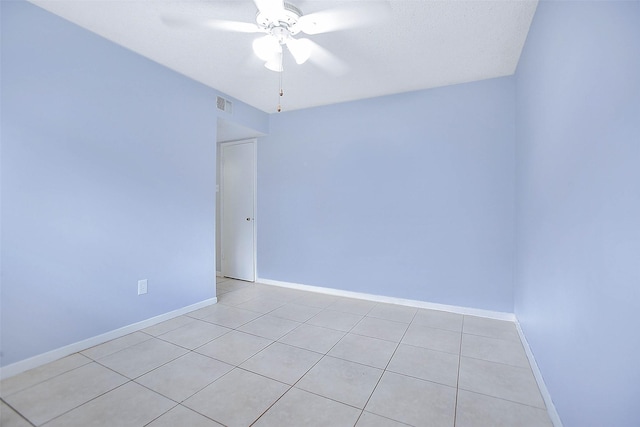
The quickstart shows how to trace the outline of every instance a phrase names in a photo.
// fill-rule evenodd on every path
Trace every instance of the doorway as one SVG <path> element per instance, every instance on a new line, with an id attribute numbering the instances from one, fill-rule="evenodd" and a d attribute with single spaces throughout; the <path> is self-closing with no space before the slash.
<path id="1" fill-rule="evenodd" d="M 220 154 L 221 180 L 220 184 L 221 252 L 221 272 L 223 276 L 253 282 L 256 276 L 256 241 L 255 218 L 256 190 L 256 139 L 223 143 L 220 147 Z"/>

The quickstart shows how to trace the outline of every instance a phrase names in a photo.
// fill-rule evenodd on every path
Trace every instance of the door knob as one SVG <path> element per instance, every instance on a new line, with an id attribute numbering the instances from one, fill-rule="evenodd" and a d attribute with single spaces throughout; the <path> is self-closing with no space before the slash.
<path id="1" fill-rule="evenodd" d="M 250 221 L 251 219 L 252 218 L 248 217 L 247 216 L 246 221 Z"/>

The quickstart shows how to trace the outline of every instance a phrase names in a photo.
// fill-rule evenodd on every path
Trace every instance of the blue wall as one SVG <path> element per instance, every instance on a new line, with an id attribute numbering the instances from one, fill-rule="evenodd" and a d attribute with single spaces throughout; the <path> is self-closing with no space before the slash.
<path id="1" fill-rule="evenodd" d="M 511 312 L 514 256 L 515 86 L 512 77 L 271 115 L 271 134 L 258 142 L 258 275 L 262 278 L 448 304 Z"/>
<path id="2" fill-rule="evenodd" d="M 215 296 L 215 203 L 217 92 L 173 72 L 27 3 L 2 1 L 2 282 L 1 286 L 2 366 L 174 310 Z M 235 101 L 235 119 L 264 131 L 268 125 L 268 115 Z M 137 296 L 137 279 L 149 279 L 149 294 Z"/>
<path id="3" fill-rule="evenodd" d="M 518 247 L 515 309 L 565 427 L 640 425 L 640 230 L 640 2 L 540 2 L 517 72 L 518 198 Z"/>

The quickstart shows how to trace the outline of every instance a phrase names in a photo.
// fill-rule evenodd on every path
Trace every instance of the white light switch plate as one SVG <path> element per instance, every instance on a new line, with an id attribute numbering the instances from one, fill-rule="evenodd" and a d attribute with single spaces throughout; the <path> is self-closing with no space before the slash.
<path id="1" fill-rule="evenodd" d="M 147 279 L 143 279 L 138 281 L 138 295 L 146 294 L 147 292 Z"/>

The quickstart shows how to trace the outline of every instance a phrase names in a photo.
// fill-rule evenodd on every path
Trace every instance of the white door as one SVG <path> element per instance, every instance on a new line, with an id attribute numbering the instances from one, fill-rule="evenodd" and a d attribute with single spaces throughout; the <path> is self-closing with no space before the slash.
<path id="1" fill-rule="evenodd" d="M 255 140 L 221 144 L 221 150 L 222 180 L 221 184 L 222 198 L 221 248 L 222 252 L 222 274 L 227 277 L 250 281 L 255 281 L 255 222 L 254 218 L 255 204 Z"/>

